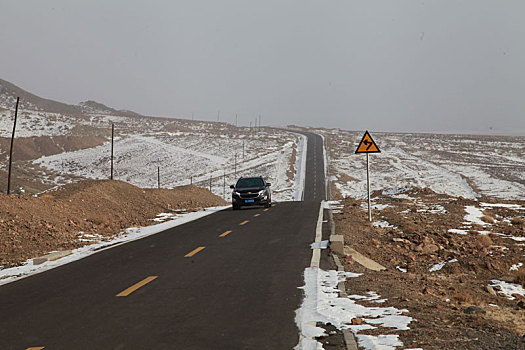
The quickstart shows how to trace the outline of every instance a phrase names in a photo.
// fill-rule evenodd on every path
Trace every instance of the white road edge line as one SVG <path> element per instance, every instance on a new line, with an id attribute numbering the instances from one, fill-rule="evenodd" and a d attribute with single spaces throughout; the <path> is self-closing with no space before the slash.
<path id="1" fill-rule="evenodd" d="M 322 238 L 322 230 L 323 218 L 324 200 L 322 200 L 320 206 L 317 224 L 316 229 L 315 243 L 317 243 L 321 242 Z M 319 267 L 321 253 L 321 249 L 319 248 L 315 248 L 317 249 L 313 249 L 313 252 L 310 267 Z"/>

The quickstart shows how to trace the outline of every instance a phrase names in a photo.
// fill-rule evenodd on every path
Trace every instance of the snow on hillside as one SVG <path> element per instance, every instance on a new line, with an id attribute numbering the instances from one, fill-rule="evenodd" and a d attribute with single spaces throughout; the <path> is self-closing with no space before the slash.
<path id="1" fill-rule="evenodd" d="M 294 182 L 286 176 L 286 170 L 290 168 L 293 149 L 298 147 L 299 137 L 284 133 L 273 135 L 261 134 L 256 138 L 249 138 L 245 135 L 235 138 L 218 134 L 180 133 L 140 135 L 127 135 L 116 140 L 115 145 L 114 177 L 140 187 L 157 187 L 157 167 L 160 167 L 161 185 L 168 188 L 180 185 L 188 185 L 190 181 L 202 187 L 209 187 L 211 177 L 212 191 L 221 196 L 229 197 L 229 185 L 234 183 L 238 176 L 263 175 L 271 182 L 275 201 L 293 200 Z M 100 179 L 108 178 L 110 171 L 110 143 L 98 147 L 72 152 L 67 152 L 39 159 L 33 162 L 57 173 L 66 173 L 87 178 Z M 245 158 L 242 157 L 243 141 L 245 149 Z M 234 166 L 237 153 L 237 167 Z"/>
<path id="2" fill-rule="evenodd" d="M 69 135 L 85 136 L 92 135 L 106 137 L 109 141 L 101 146 L 39 158 L 32 165 L 44 167 L 44 182 L 49 185 L 59 185 L 71 180 L 75 177 L 99 179 L 108 179 L 110 172 L 110 125 L 115 124 L 115 145 L 114 178 L 142 187 L 157 187 L 157 167 L 160 167 L 161 186 L 166 188 L 193 183 L 199 186 L 210 188 L 210 178 L 212 191 L 229 199 L 229 185 L 234 183 L 239 176 L 263 175 L 271 182 L 275 201 L 294 200 L 298 185 L 294 181 L 294 173 L 299 164 L 294 158 L 303 137 L 294 134 L 276 131 L 256 131 L 251 128 L 236 128 L 229 124 L 175 119 L 119 116 L 111 114 L 112 109 L 91 101 L 80 104 L 86 113 L 59 114 L 41 111 L 28 104 L 19 110 L 16 131 L 16 138 Z M 12 97 L 4 94 L 0 102 L 6 109 L 0 109 L 0 137 L 11 137 L 14 113 L 9 106 L 13 103 Z"/>
<path id="3" fill-rule="evenodd" d="M 439 193 L 476 199 L 481 195 L 509 200 L 522 199 L 525 195 L 525 137 L 457 135 L 404 134 L 371 133 L 382 153 L 370 155 L 371 190 L 385 190 L 406 187 L 427 187 Z M 364 132 L 348 132 L 337 130 L 321 130 L 327 139 L 331 175 L 336 187 L 342 195 L 363 199 L 366 195 L 366 156 L 362 154 L 353 154 Z"/>

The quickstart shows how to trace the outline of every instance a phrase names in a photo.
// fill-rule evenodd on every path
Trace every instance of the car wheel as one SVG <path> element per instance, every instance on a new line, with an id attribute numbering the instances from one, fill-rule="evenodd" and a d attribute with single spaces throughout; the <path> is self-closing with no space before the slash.
<path id="1" fill-rule="evenodd" d="M 239 210 L 240 207 L 236 205 L 232 205 L 232 210 Z"/>

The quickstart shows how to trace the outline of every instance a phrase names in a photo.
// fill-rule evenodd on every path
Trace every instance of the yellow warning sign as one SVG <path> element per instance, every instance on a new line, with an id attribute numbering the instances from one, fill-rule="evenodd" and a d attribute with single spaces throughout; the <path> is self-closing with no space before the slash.
<path id="1" fill-rule="evenodd" d="M 359 153 L 379 153 L 381 152 L 376 144 L 370 135 L 368 131 L 366 131 L 360 143 L 355 152 L 356 154 Z"/>

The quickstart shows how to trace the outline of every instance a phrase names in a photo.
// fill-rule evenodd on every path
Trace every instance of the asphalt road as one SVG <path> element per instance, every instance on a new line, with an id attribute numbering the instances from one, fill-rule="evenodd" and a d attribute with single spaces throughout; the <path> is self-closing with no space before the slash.
<path id="1" fill-rule="evenodd" d="M 305 132 L 293 131 L 302 134 L 308 137 L 307 148 L 307 160 L 305 186 L 304 201 L 310 201 L 312 200 L 319 201 L 326 199 L 326 190 L 324 168 L 324 150 L 322 137 L 316 134 Z"/>
<path id="2" fill-rule="evenodd" d="M 319 139 L 308 142 L 305 202 L 278 203 L 270 209 L 256 208 L 237 211 L 225 210 L 143 239 L 100 252 L 87 258 L 0 287 L 0 349 L 231 349 L 291 349 L 298 343 L 298 331 L 295 324 L 295 311 L 301 303 L 304 268 L 308 266 L 311 258 L 309 244 L 313 241 L 320 202 L 324 192 L 322 143 Z"/>

